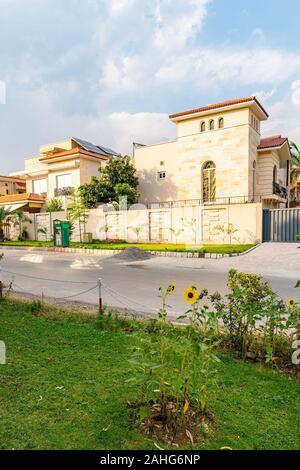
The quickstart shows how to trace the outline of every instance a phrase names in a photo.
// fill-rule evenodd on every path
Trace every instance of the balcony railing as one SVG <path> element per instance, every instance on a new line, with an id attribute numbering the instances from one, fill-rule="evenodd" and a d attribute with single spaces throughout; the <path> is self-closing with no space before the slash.
<path id="1" fill-rule="evenodd" d="M 72 195 L 74 188 L 70 187 L 64 187 L 62 188 L 56 188 L 54 192 L 55 196 L 55 197 L 68 196 Z"/>
<path id="2" fill-rule="evenodd" d="M 277 195 L 284 199 L 287 199 L 288 193 L 287 188 L 286 188 L 275 182 L 273 184 L 273 194 Z"/>
<path id="3" fill-rule="evenodd" d="M 176 201 L 156 202 L 152 202 L 147 204 L 148 209 L 158 209 L 175 207 L 196 206 L 204 205 L 205 206 L 225 205 L 242 204 L 257 203 L 261 202 L 261 196 L 255 196 L 238 196 L 218 198 L 210 201 L 204 201 L 200 199 L 180 200 Z"/>

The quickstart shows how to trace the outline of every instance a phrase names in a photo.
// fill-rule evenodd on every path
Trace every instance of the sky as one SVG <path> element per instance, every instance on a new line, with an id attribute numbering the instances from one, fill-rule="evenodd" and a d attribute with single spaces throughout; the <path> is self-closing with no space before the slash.
<path id="1" fill-rule="evenodd" d="M 0 175 L 24 169 L 24 158 L 39 154 L 39 146 L 74 136 L 114 149 L 122 154 L 131 153 L 132 141 L 149 144 L 176 138 L 176 126 L 169 121 L 168 114 L 208 104 L 256 94 L 271 116 L 263 128 L 264 135 L 281 133 L 300 143 L 300 42 L 299 38 L 300 0 L 181 0 L 0 0 Z"/>

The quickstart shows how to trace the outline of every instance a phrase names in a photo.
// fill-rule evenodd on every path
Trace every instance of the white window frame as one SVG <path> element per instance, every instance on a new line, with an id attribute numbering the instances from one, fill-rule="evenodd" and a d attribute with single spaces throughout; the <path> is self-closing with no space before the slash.
<path id="1" fill-rule="evenodd" d="M 39 179 L 33 180 L 33 192 L 36 194 L 44 194 L 48 192 L 48 187 L 47 189 L 48 184 L 46 183 L 48 183 L 46 178 L 43 178 Z"/>
<path id="2" fill-rule="evenodd" d="M 68 174 L 57 175 L 56 178 L 56 187 L 57 189 L 61 189 L 66 188 L 73 187 L 73 182 L 72 173 L 68 173 Z M 59 182 L 61 178 L 62 182 L 61 185 Z"/>

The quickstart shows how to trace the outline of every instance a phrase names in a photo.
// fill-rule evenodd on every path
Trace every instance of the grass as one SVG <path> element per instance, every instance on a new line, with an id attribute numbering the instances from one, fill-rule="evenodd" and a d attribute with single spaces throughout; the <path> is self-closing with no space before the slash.
<path id="1" fill-rule="evenodd" d="M 190 247 L 189 245 L 179 244 L 160 244 L 113 242 L 107 242 L 104 241 L 90 244 L 80 243 L 71 243 L 71 248 L 100 249 L 123 250 L 130 247 L 136 247 L 148 251 L 163 251 L 188 252 L 211 253 L 227 254 L 242 253 L 256 245 L 251 244 L 229 245 L 230 244 L 218 245 L 202 245 Z M 34 247 L 52 247 L 54 242 L 30 241 L 26 241 L 22 242 L 18 241 L 7 241 L 0 243 L 0 246 L 11 246 Z"/>
<path id="2" fill-rule="evenodd" d="M 41 317 L 31 314 L 31 305 L 11 300 L 0 302 L 0 338 L 6 342 L 8 363 L 0 368 L 0 449 L 99 449 L 103 450 L 124 449 L 156 449 L 152 441 L 141 434 L 137 425 L 133 425 L 127 401 L 136 398 L 136 389 L 126 383 L 128 372 L 129 347 L 134 343 L 127 321 L 102 320 L 102 329 L 96 327 L 95 318 L 55 310 L 49 306 Z M 216 418 L 215 429 L 195 448 L 218 449 L 228 445 L 234 449 L 299 449 L 300 411 L 299 384 L 293 380 L 261 365 L 242 362 L 232 354 L 222 354 L 221 359 L 218 391 L 211 399 L 210 410 Z M 143 326 L 136 322 L 132 324 L 138 333 Z M 167 447 L 158 443 L 163 448 Z"/>

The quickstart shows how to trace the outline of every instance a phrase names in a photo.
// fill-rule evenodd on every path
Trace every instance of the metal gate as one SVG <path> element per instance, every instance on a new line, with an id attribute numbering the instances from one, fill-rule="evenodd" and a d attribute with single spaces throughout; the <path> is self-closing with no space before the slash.
<path id="1" fill-rule="evenodd" d="M 295 209 L 268 209 L 263 211 L 263 242 L 297 242 L 296 236 L 300 234 L 300 207 Z"/>

